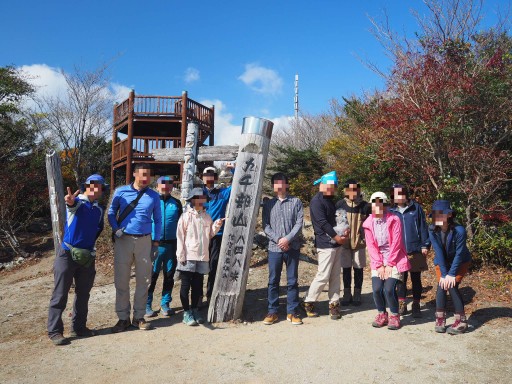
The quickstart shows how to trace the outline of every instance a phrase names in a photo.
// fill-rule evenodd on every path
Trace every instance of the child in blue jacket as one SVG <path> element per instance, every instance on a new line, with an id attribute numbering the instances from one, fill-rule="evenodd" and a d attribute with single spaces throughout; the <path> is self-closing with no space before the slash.
<path id="1" fill-rule="evenodd" d="M 464 304 L 458 287 L 463 277 L 467 272 L 469 268 L 471 260 L 471 255 L 466 244 L 466 231 L 464 227 L 454 221 L 455 214 L 447 200 L 436 200 L 432 207 L 432 224 L 429 228 L 429 235 L 435 254 L 434 263 L 436 267 L 436 273 L 438 281 L 438 285 L 436 297 L 436 315 L 435 332 L 442 333 L 447 332 L 452 335 L 464 333 L 467 329 L 468 325 L 464 310 Z M 455 310 L 455 322 L 446 330 L 446 298 L 448 290 L 452 299 Z"/>

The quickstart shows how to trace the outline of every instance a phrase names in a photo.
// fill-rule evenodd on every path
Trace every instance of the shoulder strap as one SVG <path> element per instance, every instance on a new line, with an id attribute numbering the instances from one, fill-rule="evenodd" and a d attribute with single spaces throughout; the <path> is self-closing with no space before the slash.
<path id="1" fill-rule="evenodd" d="M 144 188 L 144 189 L 140 191 L 135 199 L 126 206 L 122 213 L 121 213 L 117 219 L 118 226 L 120 224 L 121 224 L 124 219 L 134 210 L 143 194 L 145 193 L 147 188 Z"/>

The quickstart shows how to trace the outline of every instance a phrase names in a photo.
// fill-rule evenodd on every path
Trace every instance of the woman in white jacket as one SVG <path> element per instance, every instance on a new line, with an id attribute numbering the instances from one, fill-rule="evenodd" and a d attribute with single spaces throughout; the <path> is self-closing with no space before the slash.
<path id="1" fill-rule="evenodd" d="M 202 294 L 203 281 L 204 275 L 209 272 L 209 244 L 210 240 L 220 229 L 224 220 L 223 218 L 213 222 L 210 216 L 204 209 L 204 205 L 207 199 L 201 188 L 194 188 L 189 196 L 186 207 L 178 222 L 177 229 L 177 258 L 178 262 L 177 269 L 180 275 L 181 281 L 180 297 L 184 311 L 183 322 L 188 325 L 196 325 L 204 323 L 204 319 L 199 315 L 198 308 L 199 300 Z M 189 304 L 189 293 L 191 290 L 191 299 Z"/>

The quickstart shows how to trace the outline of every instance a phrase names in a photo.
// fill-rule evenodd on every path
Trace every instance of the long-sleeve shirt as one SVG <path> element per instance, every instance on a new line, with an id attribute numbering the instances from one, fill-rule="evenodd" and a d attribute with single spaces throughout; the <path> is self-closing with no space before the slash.
<path id="1" fill-rule="evenodd" d="M 447 277 L 445 275 L 456 276 L 460 265 L 471 260 L 471 255 L 467 246 L 466 241 L 467 237 L 465 228 L 461 225 L 458 224 L 448 230 L 444 244 L 442 240 L 442 232 L 431 225 L 429 228 L 430 241 L 435 252 L 434 260 L 434 264 L 440 268 L 442 277 Z"/>
<path id="2" fill-rule="evenodd" d="M 280 238 L 286 238 L 291 248 L 296 250 L 300 249 L 300 240 L 299 236 L 303 225 L 303 207 L 302 203 L 298 198 L 288 195 L 285 199 L 281 200 L 276 197 L 267 201 L 263 208 L 262 218 L 264 231 L 269 240 L 268 250 L 271 252 L 283 252 L 277 245 Z"/>
<path id="3" fill-rule="evenodd" d="M 160 205 L 162 213 L 162 226 L 161 235 L 160 239 L 157 238 L 155 234 L 155 225 L 153 222 L 153 228 L 152 239 L 157 240 L 176 240 L 177 223 L 183 211 L 181 202 L 177 199 L 171 196 L 166 196 L 160 195 Z"/>
<path id="4" fill-rule="evenodd" d="M 319 192 L 313 197 L 310 203 L 310 211 L 315 237 L 315 246 L 320 249 L 335 248 L 339 247 L 340 245 L 331 243 L 331 239 L 338 235 L 333 228 L 336 224 L 335 214 L 336 210 L 333 199 L 328 197 L 324 197 L 323 193 Z"/>
<path id="5" fill-rule="evenodd" d="M 132 184 L 119 187 L 115 190 L 111 205 L 108 212 L 108 220 L 114 232 L 123 227 L 126 234 L 139 235 L 147 235 L 152 233 L 152 224 L 154 220 L 155 227 L 154 240 L 158 240 L 161 238 L 162 224 L 162 214 L 160 206 L 160 198 L 157 192 L 147 187 L 144 193 L 139 200 L 137 205 L 119 225 L 117 222 L 117 216 L 121 214 L 131 202 L 135 200 L 140 190 L 135 189 Z"/>
<path id="6" fill-rule="evenodd" d="M 225 218 L 226 210 L 227 206 L 229 202 L 232 186 L 225 187 L 219 188 L 220 187 L 215 187 L 210 190 L 205 186 L 203 189 L 204 192 L 208 198 L 208 201 L 205 205 L 206 212 L 209 214 L 213 221 L 223 218 Z M 218 231 L 218 235 L 223 235 L 224 222 L 222 228 Z"/>
<path id="7" fill-rule="evenodd" d="M 104 224 L 103 214 L 105 209 L 95 201 L 91 203 L 86 195 L 81 195 L 76 196 L 74 206 L 66 206 L 67 219 L 64 228 L 64 234 L 62 247 L 66 250 L 70 250 L 66 243 L 74 247 L 93 250 L 96 240 L 103 229 Z"/>

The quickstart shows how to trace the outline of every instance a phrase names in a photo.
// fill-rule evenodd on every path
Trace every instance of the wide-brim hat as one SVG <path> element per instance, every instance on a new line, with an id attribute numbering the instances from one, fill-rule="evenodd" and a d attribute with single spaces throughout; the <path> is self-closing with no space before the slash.
<path id="1" fill-rule="evenodd" d="M 439 211 L 443 214 L 448 214 L 453 212 L 453 210 L 448 200 L 435 200 L 432 206 L 432 212 L 436 211 L 440 212 Z"/>

